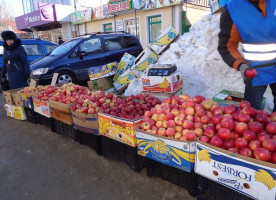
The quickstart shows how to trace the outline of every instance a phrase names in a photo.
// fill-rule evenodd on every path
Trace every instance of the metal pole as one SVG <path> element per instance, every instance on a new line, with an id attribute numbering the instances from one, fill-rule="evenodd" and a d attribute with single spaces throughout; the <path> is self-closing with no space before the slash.
<path id="1" fill-rule="evenodd" d="M 116 24 L 115 13 L 114 15 L 114 22 L 115 32 L 116 34 Z"/>
<path id="2" fill-rule="evenodd" d="M 137 29 L 137 17 L 136 8 L 135 11 L 135 21 L 136 33 L 136 38 L 138 35 L 137 32 L 138 34 Z"/>

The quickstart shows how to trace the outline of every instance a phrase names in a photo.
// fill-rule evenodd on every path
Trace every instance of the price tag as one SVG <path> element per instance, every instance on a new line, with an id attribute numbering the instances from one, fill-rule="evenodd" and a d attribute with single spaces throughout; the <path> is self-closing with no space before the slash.
<path id="1" fill-rule="evenodd" d="M 31 79 L 30 86 L 30 87 L 35 88 L 37 84 L 37 82 L 33 79 Z"/>
<path id="2" fill-rule="evenodd" d="M 224 100 L 228 95 L 226 94 L 222 94 L 220 93 L 216 95 L 215 98 L 222 99 Z"/>
<path id="3" fill-rule="evenodd" d="M 55 86 L 56 84 L 56 83 L 59 73 L 54 73 L 51 83 L 51 86 Z"/>

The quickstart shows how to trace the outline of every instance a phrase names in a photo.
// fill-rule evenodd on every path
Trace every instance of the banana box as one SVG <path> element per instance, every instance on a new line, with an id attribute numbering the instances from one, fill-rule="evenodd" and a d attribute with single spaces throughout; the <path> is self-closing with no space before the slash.
<path id="1" fill-rule="evenodd" d="M 145 74 L 141 76 L 142 80 L 143 88 L 144 91 L 157 92 L 165 92 L 170 93 L 174 92 L 183 86 L 183 78 L 180 72 L 177 71 L 175 72 L 169 76 L 149 76 Z"/>
<path id="2" fill-rule="evenodd" d="M 116 72 L 114 76 L 114 79 L 112 80 L 116 81 L 119 76 L 121 75 L 133 65 L 135 58 L 135 57 L 127 53 L 125 53 L 121 59 Z"/>
<path id="3" fill-rule="evenodd" d="M 276 164 L 266 162 L 251 158 L 225 150 L 197 140 L 196 145 L 196 160 L 195 171 L 196 173 L 234 190 L 250 197 L 254 199 L 263 200 L 275 200 L 276 192 Z"/>
<path id="4" fill-rule="evenodd" d="M 150 47 L 155 53 L 159 55 L 167 49 L 171 43 L 175 41 L 175 40 L 179 35 L 174 28 L 170 26 L 166 30 L 162 32 L 160 36 L 156 38 L 150 46 Z"/>
<path id="5" fill-rule="evenodd" d="M 4 109 L 5 111 L 7 116 L 13 118 L 14 118 L 13 105 L 6 104 L 4 105 Z"/>
<path id="6" fill-rule="evenodd" d="M 76 129 L 87 133 L 91 133 L 95 135 L 99 135 L 99 130 L 98 115 L 96 114 L 88 114 L 75 112 L 71 110 L 73 119 L 74 127 Z"/>
<path id="7" fill-rule="evenodd" d="M 134 63 L 133 67 L 132 65 L 131 68 L 132 70 L 141 71 L 143 71 L 147 69 L 150 64 L 153 64 L 157 62 L 158 58 L 156 53 L 149 47 L 148 47 L 142 51 L 135 60 Z"/>
<path id="8" fill-rule="evenodd" d="M 187 172 L 193 172 L 195 163 L 195 159 L 196 141 L 182 141 L 149 133 L 142 130 L 138 128 L 136 130 L 137 144 L 137 148 L 138 154 L 146 157 L 156 161 L 173 167 Z"/>
<path id="9" fill-rule="evenodd" d="M 12 109 L 13 107 L 14 118 L 20 120 L 26 120 L 27 118 L 26 119 L 26 114 L 23 106 L 13 106 Z"/>
<path id="10" fill-rule="evenodd" d="M 142 118 L 135 120 L 130 120 L 117 117 L 113 116 L 103 113 L 99 112 L 98 114 L 99 130 L 100 134 L 126 144 L 133 147 L 136 147 L 137 143 L 136 134 L 135 135 L 135 130 L 142 122 Z"/>
<path id="11" fill-rule="evenodd" d="M 130 82 L 132 80 L 135 78 L 136 78 L 136 77 L 132 71 L 133 70 L 130 69 L 126 70 L 123 74 L 118 77 L 116 81 L 115 80 L 113 84 L 115 89 L 116 91 L 117 89 L 117 91 L 123 88 L 123 87 L 127 87 L 127 86 Z"/>
<path id="12" fill-rule="evenodd" d="M 213 14 L 215 14 L 223 11 L 224 7 L 229 1 L 230 0 L 209 0 L 209 3 L 212 15 Z"/>
<path id="13" fill-rule="evenodd" d="M 32 95 L 33 97 L 33 93 L 21 93 L 19 94 L 20 98 L 21 102 L 22 102 L 23 106 L 24 107 L 32 109 L 34 109 Z"/>
<path id="14" fill-rule="evenodd" d="M 48 118 L 52 117 L 50 115 L 50 109 L 49 102 L 47 101 L 45 101 L 38 99 L 34 97 L 33 96 L 33 101 L 34 111 Z"/>
<path id="15" fill-rule="evenodd" d="M 89 76 L 90 80 L 93 80 L 106 77 L 111 76 L 115 74 L 117 69 L 117 62 L 113 62 L 105 65 L 94 67 L 89 68 L 88 71 Z"/>

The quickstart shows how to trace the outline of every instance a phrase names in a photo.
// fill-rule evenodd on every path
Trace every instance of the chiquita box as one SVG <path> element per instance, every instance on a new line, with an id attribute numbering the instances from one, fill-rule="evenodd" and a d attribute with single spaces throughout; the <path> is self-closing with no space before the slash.
<path id="1" fill-rule="evenodd" d="M 137 144 L 137 148 L 138 154 L 159 162 L 176 168 L 187 172 L 191 172 L 194 170 L 195 158 L 195 151 L 196 141 L 182 141 L 145 132 L 140 129 L 136 129 Z"/>
<path id="2" fill-rule="evenodd" d="M 142 79 L 143 89 L 144 91 L 159 92 L 166 92 L 170 93 L 174 92 L 183 86 L 183 78 L 181 74 L 181 73 L 176 71 L 172 74 L 168 76 L 156 76 L 142 75 Z"/>
<path id="3" fill-rule="evenodd" d="M 33 97 L 33 101 L 34 111 L 46 117 L 50 118 L 50 111 L 49 102 L 47 101 L 40 100 L 36 98 Z"/>
<path id="4" fill-rule="evenodd" d="M 5 112 L 6 110 L 6 114 L 9 118 L 10 117 L 14 118 L 13 107 L 13 105 L 5 104 L 4 107 Z"/>
<path id="5" fill-rule="evenodd" d="M 26 120 L 27 118 L 26 119 L 26 114 L 23 106 L 13 106 L 13 108 L 14 118 L 20 120 Z"/>
<path id="6" fill-rule="evenodd" d="M 276 164 L 266 162 L 251 158 L 225 150 L 197 140 L 196 145 L 196 161 L 195 172 L 218 183 L 230 188 L 234 190 L 250 197 L 254 199 L 263 200 L 275 200 L 276 194 L 276 187 L 275 183 L 276 177 Z"/>

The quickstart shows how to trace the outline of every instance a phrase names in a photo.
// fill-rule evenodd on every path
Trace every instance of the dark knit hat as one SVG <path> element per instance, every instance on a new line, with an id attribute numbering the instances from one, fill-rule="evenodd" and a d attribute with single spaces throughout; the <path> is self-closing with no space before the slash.
<path id="1" fill-rule="evenodd" d="M 9 40 L 16 40 L 16 38 L 17 38 L 15 33 L 12 31 L 3 31 L 1 34 L 1 36 L 4 41 Z"/>

